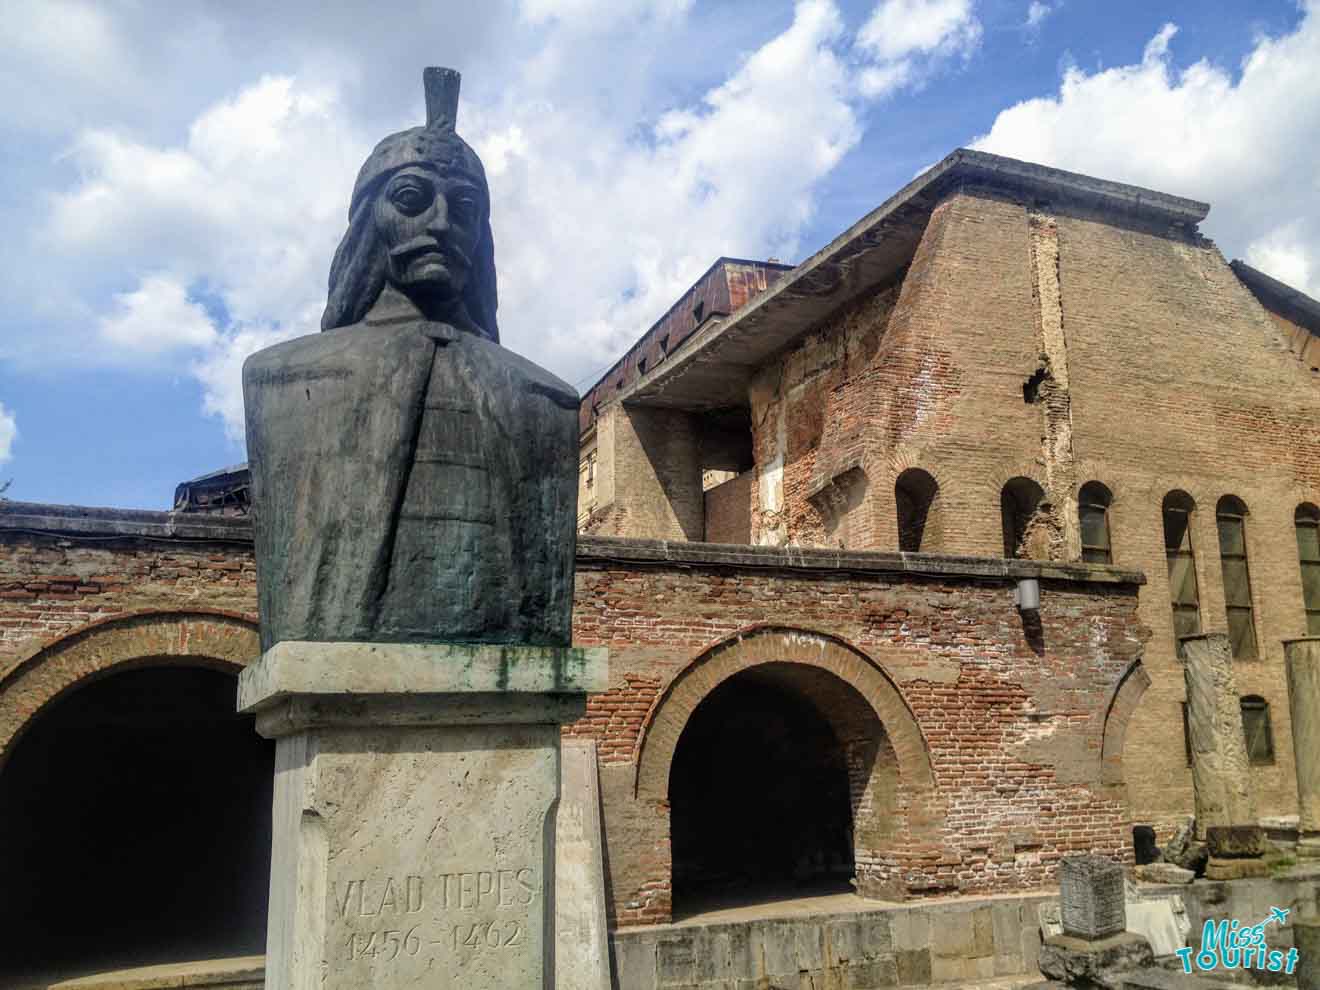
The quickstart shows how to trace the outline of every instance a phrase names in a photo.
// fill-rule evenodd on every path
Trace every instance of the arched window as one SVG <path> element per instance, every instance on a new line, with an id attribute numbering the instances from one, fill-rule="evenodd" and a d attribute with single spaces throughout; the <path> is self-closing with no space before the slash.
<path id="1" fill-rule="evenodd" d="M 1267 765 L 1275 762 L 1268 702 L 1260 696 L 1250 695 L 1240 698 L 1240 706 L 1247 752 L 1251 765 Z"/>
<path id="2" fill-rule="evenodd" d="M 1310 503 L 1304 503 L 1296 509 L 1295 521 L 1308 635 L 1320 635 L 1320 508 Z"/>
<path id="3" fill-rule="evenodd" d="M 1001 514 L 1003 537 L 1004 557 L 1019 558 L 1028 556 L 1025 545 L 1029 527 L 1044 498 L 1044 491 L 1035 481 L 1024 477 L 1015 477 L 1006 483 L 1001 493 Z"/>
<path id="4" fill-rule="evenodd" d="M 899 543 L 899 550 L 907 552 L 917 552 L 921 550 L 938 492 L 938 485 L 933 477 L 927 472 L 918 468 L 910 468 L 902 473 L 895 482 L 895 495 Z"/>
<path id="5" fill-rule="evenodd" d="M 1216 509 L 1216 517 L 1228 624 L 1232 653 L 1235 658 L 1254 659 L 1258 656 L 1245 533 L 1246 506 L 1239 498 L 1229 495 L 1220 499 Z"/>
<path id="6" fill-rule="evenodd" d="M 1112 560 L 1109 520 L 1109 508 L 1112 501 L 1112 495 L 1108 488 L 1100 482 L 1092 481 L 1083 485 L 1079 493 L 1078 506 L 1083 562 L 1111 564 Z"/>
<path id="7" fill-rule="evenodd" d="M 1178 655 L 1182 656 L 1181 637 L 1201 632 L 1199 612 L 1199 595 L 1196 573 L 1191 527 L 1195 504 L 1186 492 L 1174 491 L 1165 496 L 1162 507 L 1164 535 L 1175 637 L 1179 640 Z"/>

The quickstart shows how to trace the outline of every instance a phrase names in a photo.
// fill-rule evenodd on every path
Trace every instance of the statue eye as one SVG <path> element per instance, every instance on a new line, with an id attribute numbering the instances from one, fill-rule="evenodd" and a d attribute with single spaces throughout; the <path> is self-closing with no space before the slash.
<path id="1" fill-rule="evenodd" d="M 470 195 L 461 195 L 454 198 L 451 202 L 451 210 L 455 217 L 462 220 L 470 220 L 476 216 L 476 202 Z"/>
<path id="2" fill-rule="evenodd" d="M 402 212 L 409 215 L 416 215 L 423 211 L 430 205 L 431 197 L 428 190 L 424 189 L 418 185 L 410 184 L 399 187 L 391 193 L 391 202 Z"/>

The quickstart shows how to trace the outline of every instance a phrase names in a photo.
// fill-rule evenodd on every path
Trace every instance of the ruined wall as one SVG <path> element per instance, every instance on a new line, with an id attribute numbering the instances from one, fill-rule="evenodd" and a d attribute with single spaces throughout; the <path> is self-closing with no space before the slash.
<path id="1" fill-rule="evenodd" d="M 611 689 L 590 699 L 586 717 L 569 731 L 598 739 L 613 922 L 624 925 L 668 920 L 671 898 L 667 802 L 636 796 L 643 736 L 680 734 L 682 721 L 659 703 L 670 685 L 718 647 L 767 623 L 797 631 L 752 650 L 767 661 L 811 662 L 822 636 L 860 652 L 883 671 L 912 715 L 933 783 L 932 793 L 919 792 L 920 780 L 903 779 L 888 808 L 898 833 L 886 839 L 884 861 L 873 865 L 911 892 L 968 892 L 1030 888 L 1049 882 L 1061 854 L 1087 848 L 1130 859 L 1130 832 L 1121 790 L 1100 784 L 1100 741 L 1112 694 L 1140 651 L 1143 632 L 1137 620 L 1135 586 L 1045 580 L 1041 634 L 1028 632 L 1012 605 L 1012 581 L 979 579 L 971 571 L 935 576 L 892 573 L 902 562 L 896 555 L 858 555 L 855 572 L 821 573 L 835 554 L 748 548 L 740 554 L 712 548 L 679 548 L 629 541 L 586 539 L 580 547 L 574 642 L 611 649 Z M 915 758 L 901 726 L 882 716 L 901 760 Z"/>
<path id="2" fill-rule="evenodd" d="M 1146 770 L 1128 777 L 1135 815 L 1166 830 L 1192 809 L 1191 775 L 1186 763 L 1182 732 L 1183 676 L 1176 655 L 1160 506 L 1168 491 L 1185 490 L 1197 503 L 1191 526 L 1203 632 L 1227 631 L 1224 585 L 1215 515 L 1219 498 L 1233 494 L 1248 506 L 1245 530 L 1259 658 L 1234 661 L 1239 693 L 1260 695 L 1269 703 L 1275 763 L 1253 767 L 1259 814 L 1295 814 L 1295 783 L 1281 640 L 1306 634 L 1293 514 L 1300 501 L 1320 501 L 1320 389 L 1314 375 L 1290 351 L 1288 329 L 1265 312 L 1209 241 L 1072 210 L 1057 209 L 1058 267 L 1070 373 L 1075 485 L 1098 479 L 1114 493 L 1109 523 L 1115 565 L 1144 569 L 1150 581 L 1141 596 L 1142 621 L 1153 630 L 1145 662 L 1153 682 L 1131 724 L 1126 765 Z"/>
<path id="3" fill-rule="evenodd" d="M 765 472 L 783 452 L 783 508 L 776 514 L 755 503 L 753 530 L 760 542 L 886 550 L 899 547 L 895 483 L 903 471 L 914 466 L 930 471 L 938 485 L 943 526 L 934 528 L 922 550 L 991 555 L 1003 554 L 998 491 L 1006 480 L 1019 475 L 1044 481 L 1041 412 L 1023 400 L 1022 384 L 1039 368 L 1042 350 L 1040 311 L 1025 212 L 1020 205 L 1000 198 L 958 194 L 937 206 L 901 284 L 861 298 L 757 375 L 751 395 L 758 467 Z"/>
<path id="4" fill-rule="evenodd" d="M 1089 481 L 1102 482 L 1114 495 L 1109 518 L 1114 564 L 1145 571 L 1151 582 L 1142 593 L 1142 619 L 1154 632 L 1148 663 L 1155 685 L 1136 717 L 1130 745 L 1142 778 L 1132 781 L 1136 814 L 1166 832 L 1193 807 L 1181 727 L 1183 681 L 1175 656 L 1161 516 L 1161 499 L 1172 489 L 1186 490 L 1197 503 L 1192 529 L 1204 631 L 1227 630 L 1215 511 L 1219 498 L 1231 494 L 1247 503 L 1246 533 L 1259 659 L 1239 661 L 1239 689 L 1269 702 L 1275 760 L 1254 772 L 1261 814 L 1288 814 L 1296 807 L 1280 640 L 1305 633 L 1293 516 L 1299 502 L 1320 502 L 1320 378 L 1298 355 L 1300 328 L 1265 311 L 1210 243 L 1195 234 L 1064 204 L 1026 203 L 982 190 L 964 189 L 937 205 L 893 304 L 886 293 L 859 299 L 757 376 L 751 396 L 761 485 L 753 494 L 753 533 L 760 543 L 898 549 L 893 482 L 908 467 L 929 471 L 939 486 L 937 522 L 921 549 L 996 556 L 1004 553 L 1000 498 L 1006 483 L 1018 477 L 1044 491 L 1039 507 L 1024 523 L 1020 556 L 1075 561 L 1081 553 L 1076 494 Z M 765 510 L 766 477 L 782 470 L 778 508 Z"/>
<path id="5" fill-rule="evenodd" d="M 725 543 L 749 543 L 751 531 L 751 506 L 754 472 L 749 470 L 714 487 L 710 488 L 704 493 L 705 513 L 705 525 L 704 540 L 708 542 Z"/>
<path id="6" fill-rule="evenodd" d="M 702 476 L 702 439 L 699 419 L 684 411 L 613 405 L 604 410 L 597 421 L 595 437 L 594 498 L 590 514 L 579 524 L 580 531 L 600 535 L 618 535 L 642 532 L 659 539 L 698 541 L 704 537 L 704 506 Z"/>

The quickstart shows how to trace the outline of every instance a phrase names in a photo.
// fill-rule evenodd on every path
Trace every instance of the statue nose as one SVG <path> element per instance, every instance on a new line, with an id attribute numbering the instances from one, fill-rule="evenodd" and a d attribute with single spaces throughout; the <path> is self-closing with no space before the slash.
<path id="1" fill-rule="evenodd" d="M 433 209 L 431 217 L 427 223 L 427 231 L 433 234 L 445 234 L 449 232 L 451 226 L 448 217 L 448 208 L 442 196 L 437 196 Z"/>

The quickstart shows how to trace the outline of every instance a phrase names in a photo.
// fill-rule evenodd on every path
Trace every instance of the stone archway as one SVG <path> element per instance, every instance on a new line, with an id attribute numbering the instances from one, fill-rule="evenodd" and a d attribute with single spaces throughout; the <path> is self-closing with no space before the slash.
<path id="1" fill-rule="evenodd" d="M 1141 661 L 1137 658 L 1127 669 L 1116 684 L 1103 715 L 1103 725 L 1101 731 L 1101 762 L 1099 780 L 1103 786 L 1123 792 L 1125 788 L 1123 756 L 1127 727 L 1143 696 L 1152 682 Z"/>
<path id="2" fill-rule="evenodd" d="M 813 631 L 760 626 L 712 648 L 678 674 L 651 707 L 637 745 L 635 792 L 638 800 L 668 809 L 680 743 L 703 702 L 716 703 L 736 685 L 757 683 L 758 689 L 772 687 L 814 709 L 837 741 L 847 767 L 856 888 L 865 896 L 898 900 L 906 894 L 903 878 L 904 851 L 915 830 L 931 845 L 943 826 L 926 745 L 916 720 L 892 680 L 877 663 L 842 641 Z M 686 829 L 680 826 L 674 836 L 684 842 Z"/>
<path id="3" fill-rule="evenodd" d="M 263 944 L 269 871 L 273 744 L 257 736 L 249 720 L 235 712 L 236 673 L 259 652 L 256 624 L 245 617 L 223 613 L 170 611 L 132 614 L 94 623 L 30 650 L 0 672 L 0 885 L 6 892 L 0 923 L 15 945 L 0 961 L 0 982 L 98 971 L 109 968 L 259 952 Z"/>

